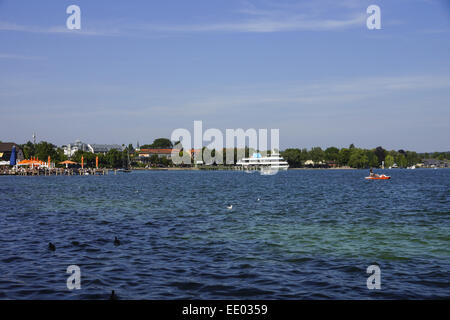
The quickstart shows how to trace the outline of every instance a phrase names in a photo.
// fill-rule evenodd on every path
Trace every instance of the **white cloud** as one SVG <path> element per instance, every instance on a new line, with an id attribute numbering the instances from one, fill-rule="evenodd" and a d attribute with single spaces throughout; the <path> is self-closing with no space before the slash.
<path id="1" fill-rule="evenodd" d="M 47 27 L 27 25 L 22 25 L 14 23 L 0 22 L 0 31 L 26 32 L 33 33 L 61 34 L 83 35 L 90 36 L 109 36 L 118 35 L 119 33 L 118 31 L 113 29 L 99 30 L 84 28 L 80 30 L 70 30 L 63 26 L 47 26 Z"/>
<path id="2" fill-rule="evenodd" d="M 265 2 L 262 6 L 258 7 L 248 2 L 243 7 L 236 10 L 237 14 L 222 21 L 189 23 L 189 24 L 170 23 L 162 24 L 152 24 L 136 21 L 131 22 L 117 21 L 98 21 L 96 26 L 82 26 L 82 30 L 69 30 L 64 26 L 35 26 L 4 22 L 0 22 L 0 31 L 7 31 L 54 34 L 68 34 L 92 36 L 146 36 L 161 33 L 186 33 L 219 32 L 262 33 L 297 31 L 312 31 L 339 30 L 352 27 L 365 27 L 366 14 L 364 10 L 356 9 L 355 0 L 348 0 L 337 4 L 333 1 L 292 4 L 277 2 Z M 332 10 L 346 7 L 345 16 Z"/>
<path id="3" fill-rule="evenodd" d="M 365 26 L 366 15 L 365 10 L 355 10 L 355 0 L 348 0 L 343 3 L 327 2 L 328 3 L 311 2 L 291 4 L 279 2 L 265 2 L 263 6 L 256 6 L 249 2 L 245 2 L 241 9 L 236 10 L 239 15 L 227 21 L 190 24 L 182 24 L 150 25 L 143 26 L 143 30 L 152 31 L 179 32 L 240 32 L 247 33 L 252 32 L 259 33 L 276 32 L 338 30 L 350 27 Z M 330 8 L 335 9 L 343 6 L 347 8 L 345 16 L 340 17 L 338 12 L 326 13 Z"/>
<path id="4" fill-rule="evenodd" d="M 121 30 L 117 29 L 113 30 L 97 30 L 91 29 L 69 30 L 63 26 L 42 27 L 7 23 L 0 23 L 0 31 L 7 31 L 54 34 L 67 34 L 91 36 L 138 36 L 150 33 L 157 33 L 161 32 L 168 33 L 227 32 L 254 33 L 289 32 L 290 31 L 316 31 L 339 30 L 351 27 L 364 26 L 365 20 L 365 15 L 357 15 L 344 19 L 311 19 L 301 15 L 293 15 L 288 17 L 260 17 L 231 22 L 196 24 L 171 24 L 161 25 L 143 24 L 125 24 L 121 26 Z"/>
<path id="5" fill-rule="evenodd" d="M 7 59 L 24 60 L 40 60 L 44 59 L 42 57 L 28 56 L 16 54 L 2 53 L 0 53 L 0 59 Z"/>
<path id="6" fill-rule="evenodd" d="M 251 32 L 260 33 L 275 32 L 298 31 L 311 31 L 334 30 L 357 26 L 362 26 L 366 18 L 362 15 L 358 15 L 347 19 L 309 19 L 302 16 L 294 16 L 286 18 L 264 18 L 249 19 L 242 21 L 219 23 L 188 25 L 148 25 L 144 28 L 149 31 L 180 32 Z"/>

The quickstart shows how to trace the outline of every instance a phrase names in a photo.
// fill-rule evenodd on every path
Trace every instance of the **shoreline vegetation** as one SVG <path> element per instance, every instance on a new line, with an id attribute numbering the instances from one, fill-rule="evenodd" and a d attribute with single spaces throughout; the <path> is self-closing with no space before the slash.
<path id="1" fill-rule="evenodd" d="M 69 157 L 63 148 L 45 141 L 37 143 L 28 142 L 22 145 L 17 145 L 23 153 L 24 159 L 51 159 L 50 169 L 71 169 L 72 171 L 63 170 L 53 172 L 71 175 L 78 174 L 80 169 L 115 171 L 119 169 L 146 170 L 236 170 L 236 163 L 242 156 L 249 157 L 255 152 L 261 151 L 247 148 L 239 149 L 205 150 L 206 148 L 196 150 L 192 149 L 186 151 L 191 156 L 192 164 L 184 165 L 176 165 L 172 163 L 170 151 L 174 148 L 174 143 L 167 138 L 158 138 L 151 144 L 144 145 L 136 148 L 131 144 L 127 146 L 122 145 L 122 150 L 112 149 L 102 153 L 77 150 Z M 333 169 L 340 170 L 378 168 L 382 168 L 435 167 L 450 167 L 450 152 L 419 153 L 405 150 L 386 150 L 380 146 L 373 149 L 361 149 L 352 144 L 346 148 L 329 147 L 325 149 L 314 147 L 310 149 L 289 148 L 279 152 L 282 157 L 289 163 L 289 170 L 310 169 Z M 234 164 L 197 164 L 196 154 L 206 152 L 216 159 L 223 159 L 223 163 L 227 158 L 227 153 L 233 153 Z M 27 171 L 28 176 L 36 174 L 36 168 L 29 168 L 21 167 L 20 172 Z M 12 167 L 0 166 L 0 174 L 8 174 Z M 68 166 L 60 163 L 67 160 L 71 160 L 76 164 Z M 45 170 L 41 168 L 39 174 L 46 174 Z M 179 153 L 181 157 L 185 151 L 181 149 Z M 270 150 L 262 153 L 270 154 Z"/>

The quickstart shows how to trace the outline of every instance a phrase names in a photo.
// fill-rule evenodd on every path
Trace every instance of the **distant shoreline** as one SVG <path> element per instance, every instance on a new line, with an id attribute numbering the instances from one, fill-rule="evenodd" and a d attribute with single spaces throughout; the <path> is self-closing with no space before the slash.
<path id="1" fill-rule="evenodd" d="M 348 167 L 344 167 L 326 168 L 311 168 L 305 167 L 303 168 L 288 168 L 288 170 L 352 170 L 356 169 L 361 170 L 368 170 L 366 169 L 361 169 Z"/>
<path id="2" fill-rule="evenodd" d="M 221 168 L 209 168 L 211 169 L 203 168 L 199 168 L 192 167 L 188 168 L 132 168 L 132 170 L 141 171 L 239 171 L 244 171 L 242 170 L 237 170 L 230 168 L 228 169 L 220 167 Z M 357 168 L 347 167 L 325 168 L 310 168 L 304 167 L 306 168 L 288 168 L 288 171 L 293 170 L 364 170 L 369 170 L 369 168 Z M 375 170 L 395 170 L 398 168 L 391 169 L 387 168 L 381 169 L 383 168 L 372 168 Z M 419 168 L 422 169 L 434 169 L 432 168 Z M 444 168 L 438 168 L 441 169 L 446 169 Z"/>
<path id="3" fill-rule="evenodd" d="M 236 170 L 232 168 L 215 167 L 207 168 L 198 168 L 192 167 L 180 168 L 174 167 L 176 168 L 132 168 L 132 170 L 141 171 L 189 171 L 193 170 L 202 171 L 243 171 L 241 170 Z M 288 168 L 288 170 L 368 170 L 368 168 L 366 169 L 362 169 L 347 167 L 325 168 L 310 168 L 307 167 L 303 168 Z"/>
<path id="4" fill-rule="evenodd" d="M 194 167 L 171 167 L 169 168 L 131 168 L 132 171 L 224 171 L 243 172 L 246 170 L 223 167 L 198 168 Z M 52 175 L 72 176 L 75 175 L 85 175 L 78 172 L 68 173 L 63 171 L 60 167 L 58 173 L 55 171 L 42 171 L 36 170 L 28 172 L 17 172 L 13 173 L 9 171 L 0 171 L 0 176 L 14 175 L 17 176 L 35 176 L 43 175 L 41 176 Z M 356 168 L 346 167 L 324 168 L 306 168 L 288 168 L 288 171 L 295 170 L 331 170 L 329 171 L 338 170 L 338 171 L 345 170 L 359 170 L 366 171 L 370 168 Z M 104 168 L 102 169 L 83 169 L 91 175 L 107 175 L 110 171 L 114 174 L 119 171 L 116 169 L 108 169 Z M 386 168 L 374 168 L 374 170 L 396 170 L 396 168 L 392 169 Z M 420 169 L 426 169 L 430 170 L 435 169 L 450 169 L 448 168 L 417 168 Z M 260 170 L 258 170 L 251 170 L 256 172 Z"/>

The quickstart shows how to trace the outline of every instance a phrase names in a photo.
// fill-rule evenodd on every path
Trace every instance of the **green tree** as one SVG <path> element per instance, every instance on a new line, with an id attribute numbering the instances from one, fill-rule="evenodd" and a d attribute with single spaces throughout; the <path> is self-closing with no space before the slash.
<path id="1" fill-rule="evenodd" d="M 54 162 L 56 163 L 67 160 L 68 159 L 66 155 L 64 154 L 64 150 L 61 148 L 57 148 L 56 153 L 57 154 L 55 158 L 54 157 Z"/>
<path id="2" fill-rule="evenodd" d="M 309 153 L 307 149 L 308 148 L 302 148 L 301 153 L 301 160 L 302 164 L 307 160 L 311 159 L 310 158 Z"/>
<path id="3" fill-rule="evenodd" d="M 154 140 L 151 146 L 151 148 L 172 148 L 173 146 L 172 142 L 168 139 L 164 138 L 158 138 Z"/>
<path id="4" fill-rule="evenodd" d="M 29 141 L 25 144 L 21 145 L 21 148 L 24 154 L 25 159 L 29 159 L 35 155 L 35 145 L 30 141 Z"/>
<path id="5" fill-rule="evenodd" d="M 140 149 L 164 149 L 173 148 L 173 144 L 172 143 L 169 139 L 163 138 L 158 138 L 154 140 L 152 144 L 145 144 L 141 146 L 140 145 Z"/>
<path id="6" fill-rule="evenodd" d="M 281 152 L 282 157 L 289 163 L 290 167 L 301 167 L 302 165 L 302 151 L 298 149 L 291 148 L 289 149 L 284 150 L 286 151 Z"/>
<path id="7" fill-rule="evenodd" d="M 393 156 L 389 154 L 385 157 L 385 167 L 392 167 L 395 161 Z"/>
<path id="8" fill-rule="evenodd" d="M 396 162 L 398 166 L 404 168 L 408 166 L 408 163 L 406 158 L 404 154 L 402 153 L 400 153 L 396 158 Z"/>
<path id="9" fill-rule="evenodd" d="M 42 141 L 35 145 L 35 152 L 34 156 L 43 161 L 47 161 L 49 155 L 54 160 L 57 156 L 56 146 L 50 143 L 43 141 Z"/>
<path id="10" fill-rule="evenodd" d="M 309 153 L 311 158 L 314 162 L 319 162 L 324 160 L 325 153 L 324 152 L 320 147 L 313 147 L 310 151 Z"/>
<path id="11" fill-rule="evenodd" d="M 355 148 L 351 150 L 349 162 L 348 161 L 349 166 L 353 167 L 354 168 L 367 168 L 369 164 L 369 160 L 367 156 L 363 150 Z"/>
<path id="12" fill-rule="evenodd" d="M 374 151 L 375 150 L 367 150 L 366 153 L 366 155 L 368 159 L 368 166 L 371 167 L 379 167 L 378 157 L 376 155 Z"/>
<path id="13" fill-rule="evenodd" d="M 71 158 L 71 160 L 76 162 L 81 165 L 81 158 L 83 155 L 84 163 L 84 167 L 90 167 L 94 168 L 96 164 L 96 156 L 99 160 L 99 167 L 116 168 L 122 168 L 124 165 L 124 152 L 119 151 L 115 149 L 112 149 L 105 154 L 96 154 L 89 152 L 84 152 L 80 150 L 76 151 Z"/>
<path id="14" fill-rule="evenodd" d="M 85 168 L 90 167 L 95 167 L 95 159 L 97 155 L 93 153 L 79 150 L 78 150 L 72 155 L 71 160 L 77 162 L 80 166 L 81 164 L 81 157 L 83 157 L 83 161 L 84 165 Z M 101 155 L 99 155 L 99 165 L 101 166 L 105 166 L 105 165 L 104 161 L 100 162 L 100 159 Z"/>
<path id="15" fill-rule="evenodd" d="M 325 160 L 330 161 L 338 161 L 339 155 L 339 149 L 335 147 L 330 147 L 325 150 Z"/>
<path id="16" fill-rule="evenodd" d="M 407 165 L 410 166 L 414 165 L 420 162 L 420 158 L 416 152 L 408 151 L 406 151 L 406 157 Z"/>
<path id="17" fill-rule="evenodd" d="M 30 159 L 31 157 L 35 157 L 43 161 L 47 161 L 49 155 L 51 157 L 51 161 L 56 163 L 68 159 L 64 154 L 64 152 L 61 148 L 57 148 L 54 144 L 44 141 L 34 144 L 29 141 L 27 143 L 20 146 L 24 154 L 25 159 Z"/>
<path id="18" fill-rule="evenodd" d="M 346 148 L 342 148 L 339 152 L 338 157 L 338 162 L 340 166 L 347 166 L 350 158 L 350 150 Z"/>

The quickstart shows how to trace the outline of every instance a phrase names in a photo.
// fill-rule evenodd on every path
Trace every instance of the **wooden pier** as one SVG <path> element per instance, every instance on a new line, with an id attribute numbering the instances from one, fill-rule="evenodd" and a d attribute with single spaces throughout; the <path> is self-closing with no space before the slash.
<path id="1" fill-rule="evenodd" d="M 82 176 L 89 175 L 107 175 L 110 171 L 107 169 L 94 169 L 90 168 L 80 169 L 53 168 L 50 169 L 44 168 L 20 168 L 17 170 L 12 169 L 0 171 L 0 175 L 8 175 L 31 176 L 71 176 L 78 175 Z"/>

